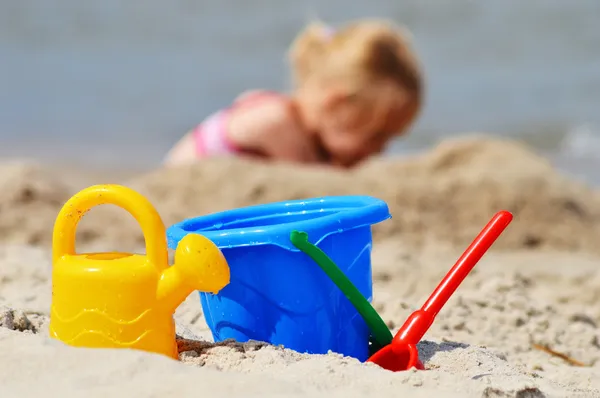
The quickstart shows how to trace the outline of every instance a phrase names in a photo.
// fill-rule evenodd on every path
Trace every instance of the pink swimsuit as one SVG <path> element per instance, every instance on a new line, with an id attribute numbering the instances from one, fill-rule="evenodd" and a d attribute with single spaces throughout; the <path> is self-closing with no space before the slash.
<path id="1" fill-rule="evenodd" d="M 236 102 L 230 107 L 215 113 L 207 118 L 199 125 L 192 132 L 196 146 L 197 157 L 202 157 L 227 154 L 235 154 L 245 152 L 243 148 L 239 148 L 228 138 L 227 123 L 231 110 L 240 106 L 246 106 L 257 103 L 261 100 L 276 97 L 281 97 L 279 93 L 265 92 L 257 92 L 259 93 L 248 94 L 248 98 L 243 98 Z"/>

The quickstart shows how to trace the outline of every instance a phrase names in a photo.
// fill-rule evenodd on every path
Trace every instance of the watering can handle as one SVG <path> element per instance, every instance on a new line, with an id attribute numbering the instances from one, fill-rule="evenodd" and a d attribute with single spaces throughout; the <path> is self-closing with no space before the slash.
<path id="1" fill-rule="evenodd" d="M 108 184 L 106 185 L 95 185 L 82 190 L 67 201 L 61 210 L 55 222 L 53 233 L 53 262 L 66 255 L 76 255 L 75 246 L 77 225 L 86 212 L 96 206 L 104 204 L 112 204 L 122 208 L 131 214 L 141 226 L 145 238 L 146 252 L 149 261 L 159 268 L 159 272 L 168 267 L 168 259 L 165 226 L 156 210 L 144 196 L 129 188 L 120 185 Z"/>

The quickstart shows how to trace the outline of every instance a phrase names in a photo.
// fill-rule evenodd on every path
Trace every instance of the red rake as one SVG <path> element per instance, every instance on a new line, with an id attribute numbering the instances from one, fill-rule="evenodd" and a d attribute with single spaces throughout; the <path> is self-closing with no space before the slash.
<path id="1" fill-rule="evenodd" d="M 512 214 L 506 211 L 499 211 L 490 221 L 461 256 L 420 309 L 411 314 L 397 333 L 391 343 L 372 355 L 367 362 L 372 362 L 390 371 L 403 371 L 414 367 L 423 371 L 424 367 L 418 356 L 417 344 L 428 330 L 434 321 L 435 317 L 469 273 L 511 222 L 513 218 Z"/>

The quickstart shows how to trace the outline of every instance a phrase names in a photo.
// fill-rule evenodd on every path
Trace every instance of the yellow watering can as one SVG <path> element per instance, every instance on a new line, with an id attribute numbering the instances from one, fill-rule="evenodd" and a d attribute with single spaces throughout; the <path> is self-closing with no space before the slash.
<path id="1" fill-rule="evenodd" d="M 163 354 L 178 359 L 173 312 L 193 290 L 216 293 L 229 284 L 230 272 L 224 256 L 214 243 L 199 234 L 189 234 L 180 241 L 175 253 L 175 264 L 169 268 L 165 227 L 158 213 L 145 197 L 129 188 L 117 185 L 98 185 L 84 189 L 70 199 L 61 210 L 55 222 L 53 237 L 52 302 L 49 328 L 51 337 L 73 346 L 105 348 L 132 348 Z M 113 252 L 76 254 L 75 249 L 76 228 L 83 215 L 93 207 L 102 204 L 117 205 L 132 214 L 141 226 L 145 237 L 146 255 Z"/>

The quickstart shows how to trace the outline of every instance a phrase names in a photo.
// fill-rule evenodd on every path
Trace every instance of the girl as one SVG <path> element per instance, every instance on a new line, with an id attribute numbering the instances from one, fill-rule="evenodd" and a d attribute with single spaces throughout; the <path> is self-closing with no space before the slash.
<path id="1" fill-rule="evenodd" d="M 297 37 L 290 50 L 290 57 L 294 81 L 294 92 L 289 95 L 272 92 L 256 91 L 241 95 L 231 106 L 212 115 L 180 140 L 168 154 L 164 164 L 171 166 L 192 162 L 202 157 L 235 154 L 304 163 L 327 163 L 344 167 L 353 166 L 370 155 L 381 152 L 389 140 L 395 136 L 404 134 L 416 117 L 422 106 L 423 86 L 420 66 L 405 34 L 388 22 L 376 20 L 353 22 L 337 31 L 319 23 L 311 24 Z"/>

